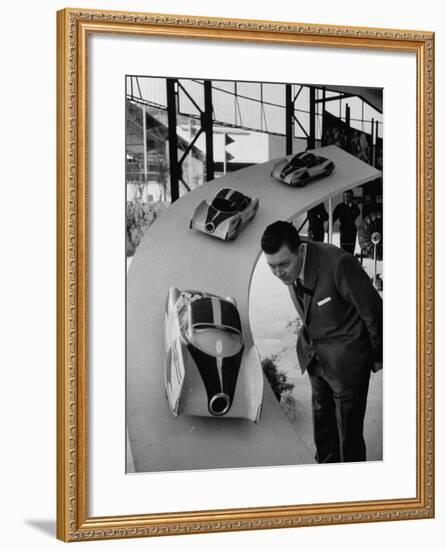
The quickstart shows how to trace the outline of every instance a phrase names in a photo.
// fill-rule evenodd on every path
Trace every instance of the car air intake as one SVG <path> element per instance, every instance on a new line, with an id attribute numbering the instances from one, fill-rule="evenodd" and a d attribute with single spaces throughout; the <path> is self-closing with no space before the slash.
<path id="1" fill-rule="evenodd" d="M 210 233 L 214 232 L 215 228 L 214 224 L 210 222 L 208 223 L 206 223 L 205 227 L 206 231 Z"/>
<path id="2" fill-rule="evenodd" d="M 228 395 L 224 393 L 218 393 L 213 396 L 210 401 L 209 406 L 210 411 L 213 415 L 217 416 L 221 416 L 225 414 L 229 410 L 230 404 L 230 399 Z"/>

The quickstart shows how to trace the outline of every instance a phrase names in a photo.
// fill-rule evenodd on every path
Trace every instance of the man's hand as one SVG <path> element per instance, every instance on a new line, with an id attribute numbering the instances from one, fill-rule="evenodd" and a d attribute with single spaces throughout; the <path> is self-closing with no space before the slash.
<path id="1" fill-rule="evenodd" d="M 381 370 L 382 370 L 383 366 L 382 362 L 374 362 L 373 366 L 371 370 L 375 373 Z"/>

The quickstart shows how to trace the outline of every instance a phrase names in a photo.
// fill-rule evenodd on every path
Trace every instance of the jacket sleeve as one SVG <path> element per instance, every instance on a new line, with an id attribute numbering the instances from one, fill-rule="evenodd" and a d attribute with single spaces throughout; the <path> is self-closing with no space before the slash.
<path id="1" fill-rule="evenodd" d="M 340 215 L 340 205 L 338 204 L 335 208 L 333 212 L 333 223 L 335 223 L 339 217 Z"/>
<path id="2" fill-rule="evenodd" d="M 344 299 L 354 307 L 364 323 L 367 329 L 374 360 L 376 362 L 382 362 L 383 350 L 383 314 L 382 299 L 374 287 L 369 278 L 357 259 L 352 254 L 344 254 L 340 258 L 335 271 L 335 283 L 338 291 Z"/>
<path id="3" fill-rule="evenodd" d="M 308 209 L 307 215 L 310 225 L 315 223 L 316 222 L 318 217 L 315 209 L 313 208 L 309 210 Z"/>
<path id="4" fill-rule="evenodd" d="M 322 203 L 321 213 L 321 217 L 323 221 L 327 221 L 329 218 L 329 216 L 323 204 Z"/>

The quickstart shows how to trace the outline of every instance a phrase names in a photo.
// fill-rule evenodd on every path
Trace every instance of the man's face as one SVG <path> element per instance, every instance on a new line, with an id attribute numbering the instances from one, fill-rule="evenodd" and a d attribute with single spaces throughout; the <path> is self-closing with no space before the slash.
<path id="1" fill-rule="evenodd" d="M 300 248 L 297 252 L 292 252 L 287 245 L 283 245 L 275 254 L 265 254 L 267 262 L 273 273 L 277 277 L 286 285 L 292 285 L 297 278 L 302 265 L 303 256 Z"/>
<path id="2" fill-rule="evenodd" d="M 353 201 L 352 200 L 353 195 L 352 192 L 347 191 L 349 192 L 344 192 L 344 201 L 348 204 L 349 204 Z"/>

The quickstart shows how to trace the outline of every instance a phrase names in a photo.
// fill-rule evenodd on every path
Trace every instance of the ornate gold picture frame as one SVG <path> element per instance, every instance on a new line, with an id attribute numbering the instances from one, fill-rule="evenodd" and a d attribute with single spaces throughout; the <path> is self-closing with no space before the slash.
<path id="1" fill-rule="evenodd" d="M 434 515 L 434 36 L 432 32 L 314 25 L 310 24 L 71 9 L 58 11 L 58 157 L 58 217 L 57 242 L 58 264 L 58 361 L 57 406 L 58 468 L 57 537 L 64 541 L 108 539 L 336 524 L 430 518 Z M 231 41 L 235 43 L 277 45 L 299 48 L 303 46 L 383 52 L 407 52 L 416 55 L 416 113 L 416 196 L 416 343 L 416 438 L 414 483 L 416 496 L 342 502 L 302 504 L 296 496 L 296 504 L 166 512 L 96 516 L 90 514 L 91 485 L 89 428 L 90 416 L 89 387 L 89 350 L 93 336 L 89 332 L 89 175 L 89 163 L 94 162 L 88 145 L 89 99 L 89 40 L 96 35 L 139 37 L 162 37 L 168 39 L 192 39 L 200 41 Z"/>

